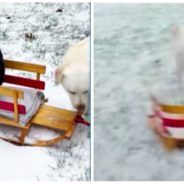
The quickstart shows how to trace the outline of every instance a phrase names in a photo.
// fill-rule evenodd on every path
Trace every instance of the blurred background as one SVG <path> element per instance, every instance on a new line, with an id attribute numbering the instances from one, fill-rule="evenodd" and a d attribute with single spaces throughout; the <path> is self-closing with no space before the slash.
<path id="1" fill-rule="evenodd" d="M 157 138 L 149 128 L 146 123 L 146 118 L 149 113 L 150 103 L 150 95 L 160 93 L 163 95 L 169 95 L 165 89 L 178 89 L 178 84 L 174 60 L 172 55 L 170 29 L 171 25 L 184 23 L 184 4 L 95 4 L 94 9 L 94 47 L 95 95 L 94 93 L 95 105 L 95 150 L 94 154 L 95 166 L 95 180 L 184 180 L 183 172 L 184 162 L 183 151 L 176 150 L 170 153 L 166 152 Z"/>

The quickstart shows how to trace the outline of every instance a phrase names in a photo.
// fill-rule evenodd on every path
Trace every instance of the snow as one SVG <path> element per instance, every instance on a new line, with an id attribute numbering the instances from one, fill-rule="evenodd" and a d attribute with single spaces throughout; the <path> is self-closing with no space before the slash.
<path id="1" fill-rule="evenodd" d="M 43 176 L 44 179 L 44 174 L 45 172 L 49 172 L 49 170 L 48 163 L 50 167 L 53 165 L 54 167 L 54 159 L 49 156 L 45 154 L 43 154 L 43 151 L 39 148 L 24 147 L 20 147 L 16 146 L 4 141 L 0 140 L 0 144 L 1 150 L 0 154 L 1 160 L 1 167 L 3 167 L 1 172 L 3 173 L 1 176 L 1 180 L 10 180 L 14 181 L 19 180 L 30 180 L 31 178 L 36 181 L 39 177 L 41 180 Z"/>
<path id="2" fill-rule="evenodd" d="M 90 26 L 89 18 L 90 6 L 88 3 L 66 3 L 68 4 L 60 3 L 0 3 L 0 47 L 4 55 L 4 58 L 41 64 L 46 65 L 47 69 L 45 75 L 40 78 L 46 82 L 45 96 L 49 98 L 48 104 L 70 110 L 74 110 L 72 106 L 69 98 L 62 86 L 55 86 L 54 81 L 54 71 L 58 64 L 61 62 L 64 55 L 69 46 L 85 37 L 86 32 L 89 32 Z M 33 147 L 13 145 L 2 140 L 0 140 L 0 180 L 7 181 L 16 181 L 20 180 L 25 181 L 73 181 L 90 180 L 90 129 L 82 125 L 78 125 L 76 130 L 70 140 L 65 140 L 53 146 L 46 148 Z M 30 77 L 34 76 L 29 73 L 9 70 L 8 73 Z M 32 33 L 34 37 L 30 38 L 26 37 L 26 33 Z M 40 132 L 37 128 L 37 136 L 42 136 L 44 131 Z M 60 9 L 64 12 L 56 12 Z"/>
<path id="3" fill-rule="evenodd" d="M 158 139 L 148 127 L 146 118 L 150 111 L 150 95 L 155 94 L 162 97 L 161 99 L 170 103 L 182 103 L 183 99 L 183 91 L 178 86 L 178 79 L 176 73 L 175 64 L 172 55 L 170 34 L 169 29 L 172 24 L 184 24 L 184 4 L 95 4 L 94 9 L 95 19 L 94 38 L 94 49 L 95 92 L 94 96 L 95 126 L 94 134 L 95 140 L 94 163 L 95 167 L 94 174 L 95 180 L 178 180 L 182 181 L 184 178 L 183 172 L 184 162 L 183 151 L 177 150 L 171 152 L 167 152 L 160 143 Z"/>

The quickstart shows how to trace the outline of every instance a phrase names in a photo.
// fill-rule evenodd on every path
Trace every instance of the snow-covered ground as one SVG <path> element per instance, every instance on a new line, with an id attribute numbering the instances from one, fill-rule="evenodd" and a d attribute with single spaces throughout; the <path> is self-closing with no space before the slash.
<path id="1" fill-rule="evenodd" d="M 64 54 L 70 45 L 84 38 L 86 33 L 89 33 L 90 25 L 90 5 L 86 3 L 73 3 L 71 4 L 55 3 L 0 3 L 0 46 L 5 58 L 47 65 L 47 69 L 46 73 L 42 78 L 46 83 L 46 95 L 49 99 L 49 104 L 66 109 L 73 109 L 68 96 L 62 86 L 55 86 L 53 73 L 57 65 L 61 62 Z M 37 180 L 41 181 L 45 180 L 52 181 L 90 180 L 90 129 L 79 124 L 71 140 L 65 140 L 52 147 L 46 148 L 16 146 L 1 140 L 0 143 L 0 180 L 23 180 L 32 181 Z M 33 76 L 24 72 L 16 72 L 17 75 L 22 74 L 28 76 Z M 28 38 L 25 36 L 32 32 L 32 38 Z"/>
<path id="2" fill-rule="evenodd" d="M 169 27 L 173 24 L 184 24 L 184 4 L 120 4 L 97 4 L 94 6 L 95 14 L 94 20 L 95 24 L 94 67 L 95 75 L 95 131 L 95 180 L 184 180 L 183 170 L 184 166 L 184 152 L 177 150 L 169 153 L 164 150 L 157 138 L 149 128 L 146 123 L 146 117 L 148 114 L 150 106 L 150 101 L 149 96 L 151 93 L 166 96 L 168 101 L 172 99 L 177 95 L 171 95 L 170 91 L 174 91 L 181 96 L 181 91 L 177 91 L 178 87 L 178 82 L 170 45 L 171 41 Z M 169 100 L 168 96 L 172 96 Z"/>

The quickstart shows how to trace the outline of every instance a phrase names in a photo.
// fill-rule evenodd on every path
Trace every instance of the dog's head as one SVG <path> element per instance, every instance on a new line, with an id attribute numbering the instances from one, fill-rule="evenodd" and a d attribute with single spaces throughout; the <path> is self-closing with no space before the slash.
<path id="1" fill-rule="evenodd" d="M 89 86 L 89 71 L 84 67 L 79 66 L 81 67 L 75 65 L 75 67 L 68 67 L 66 66 L 65 68 L 59 67 L 56 70 L 55 74 L 55 78 L 56 84 L 62 83 L 63 86 L 69 95 L 70 98 L 73 106 L 75 107 L 80 114 L 82 114 L 87 110 Z"/>

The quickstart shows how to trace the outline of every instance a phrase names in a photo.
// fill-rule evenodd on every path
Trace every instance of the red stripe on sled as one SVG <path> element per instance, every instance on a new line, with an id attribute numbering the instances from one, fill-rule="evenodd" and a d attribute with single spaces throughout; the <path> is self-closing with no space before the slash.
<path id="1" fill-rule="evenodd" d="M 160 119 L 161 119 L 163 126 L 172 127 L 181 128 L 183 127 L 184 129 L 184 118 L 183 120 L 180 116 L 180 120 L 178 115 L 178 120 L 177 117 L 175 118 L 172 117 L 172 113 L 170 118 L 168 114 L 167 116 L 169 117 L 164 117 L 161 111 L 155 111 L 154 114 L 154 116 L 159 118 Z"/>
<path id="2" fill-rule="evenodd" d="M 14 112 L 14 104 L 9 102 L 0 101 L 0 109 L 2 110 L 11 111 L 9 112 Z M 18 105 L 18 110 L 19 114 L 26 114 L 26 110 L 24 105 Z"/>
<path id="3" fill-rule="evenodd" d="M 45 82 L 32 79 L 31 79 L 20 77 L 8 75 L 5 75 L 4 80 L 4 82 L 18 85 L 29 87 L 37 89 L 41 89 L 44 90 L 45 88 Z"/>
<path id="4" fill-rule="evenodd" d="M 163 122 L 164 127 L 165 126 L 172 127 L 180 128 L 178 127 L 184 127 L 184 120 L 183 119 L 179 120 L 177 120 L 166 118 L 162 118 Z"/>

